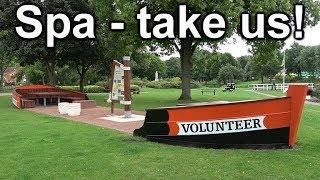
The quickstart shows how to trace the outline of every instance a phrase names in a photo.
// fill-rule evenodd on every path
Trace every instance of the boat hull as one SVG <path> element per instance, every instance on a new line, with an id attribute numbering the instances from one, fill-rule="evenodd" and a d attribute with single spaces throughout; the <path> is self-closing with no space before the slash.
<path id="1" fill-rule="evenodd" d="M 20 109 L 33 107 L 34 106 L 30 104 L 32 104 L 36 105 L 36 100 L 38 99 L 42 99 L 46 98 L 50 99 L 55 98 L 61 100 L 71 101 L 76 100 L 88 100 L 88 98 L 86 94 L 69 90 L 62 89 L 57 87 L 46 85 L 28 85 L 24 86 L 20 86 L 15 88 L 12 92 L 12 104 L 16 107 Z"/>
<path id="2" fill-rule="evenodd" d="M 163 135 L 165 136 L 149 135 L 145 137 L 145 138 L 151 141 L 168 144 L 175 145 L 187 146 L 209 148 L 269 148 L 289 148 L 288 143 L 290 127 L 286 127 L 288 128 L 283 128 L 267 130 L 252 131 L 248 132 L 236 133 L 223 134 L 215 135 L 201 135 L 195 136 L 191 135 L 183 136 L 169 136 Z"/>
<path id="3" fill-rule="evenodd" d="M 307 90 L 306 86 L 297 86 L 290 86 L 287 97 L 253 101 L 238 102 L 222 104 L 212 104 L 196 106 L 176 107 L 155 109 L 147 110 L 146 118 L 144 124 L 141 128 L 134 131 L 134 135 L 144 137 L 152 141 L 178 145 L 202 147 L 217 148 L 226 148 L 230 147 L 241 148 L 259 147 L 263 148 L 284 147 L 291 147 L 295 145 L 299 125 L 302 111 Z"/>

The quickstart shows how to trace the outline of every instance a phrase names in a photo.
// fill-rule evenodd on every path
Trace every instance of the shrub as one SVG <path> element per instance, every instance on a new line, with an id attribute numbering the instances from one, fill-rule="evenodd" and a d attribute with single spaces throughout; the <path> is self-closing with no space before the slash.
<path id="1" fill-rule="evenodd" d="M 289 83 L 303 82 L 303 80 L 299 77 L 298 76 L 298 75 L 291 73 L 287 75 L 286 76 L 286 82 Z M 275 77 L 275 78 L 278 83 L 282 83 L 283 79 L 283 76 L 281 74 L 277 74 Z"/>
<path id="2" fill-rule="evenodd" d="M 87 93 L 102 93 L 106 92 L 106 89 L 103 87 L 102 87 L 95 85 L 91 85 L 89 86 L 85 86 L 84 88 L 84 92 Z M 62 86 L 61 88 L 63 89 L 75 91 L 80 91 L 79 86 Z"/>
<path id="3" fill-rule="evenodd" d="M 79 86 L 61 86 L 60 88 L 67 90 L 75 91 L 79 91 Z"/>
<path id="4" fill-rule="evenodd" d="M 320 98 L 320 90 L 319 89 L 312 91 L 311 97 L 312 96 L 313 97 Z"/>
<path id="5" fill-rule="evenodd" d="M 156 82 L 158 81 L 152 81 L 148 83 L 147 82 L 146 87 L 158 89 L 162 89 L 163 88 L 161 83 L 159 82 L 161 81 Z"/>
<path id="6" fill-rule="evenodd" d="M 146 85 L 148 82 L 148 80 L 144 79 L 145 80 L 141 80 L 140 78 L 134 78 L 131 80 L 131 84 L 134 85 L 136 85 L 140 87 L 142 87 L 146 86 Z"/>
<path id="7" fill-rule="evenodd" d="M 106 89 L 103 87 L 98 86 L 94 85 L 89 85 L 91 86 L 85 86 L 84 91 L 87 93 L 101 93 L 106 92 Z"/>
<path id="8" fill-rule="evenodd" d="M 178 77 L 174 78 L 163 79 L 159 81 L 152 81 L 146 84 L 146 86 L 150 88 L 161 89 L 166 89 L 173 88 L 177 89 L 181 88 L 181 83 L 182 85 L 181 79 Z M 199 82 L 191 80 L 191 88 L 197 88 L 201 87 L 201 84 Z"/>
<path id="9" fill-rule="evenodd" d="M 131 91 L 138 92 L 140 91 L 140 86 L 132 84 L 131 85 Z"/>
<path id="10" fill-rule="evenodd" d="M 97 86 L 106 88 L 109 87 L 109 83 L 105 81 L 98 81 L 95 85 Z"/>
<path id="11" fill-rule="evenodd" d="M 13 86 L 4 86 L 2 90 L 0 88 L 0 92 L 7 93 L 11 93 L 15 87 Z"/>
<path id="12" fill-rule="evenodd" d="M 207 82 L 206 81 L 204 85 L 207 87 L 214 88 L 219 88 L 220 87 L 220 83 L 215 79 L 212 80 Z"/>
<path id="13" fill-rule="evenodd" d="M 200 82 L 192 80 L 191 83 L 191 88 L 200 88 L 202 85 Z"/>

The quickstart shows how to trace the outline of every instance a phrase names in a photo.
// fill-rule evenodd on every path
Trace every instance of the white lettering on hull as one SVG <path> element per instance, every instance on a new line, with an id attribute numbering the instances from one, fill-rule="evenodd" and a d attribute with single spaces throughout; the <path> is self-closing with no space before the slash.
<path id="1" fill-rule="evenodd" d="M 260 116 L 256 117 L 242 118 L 233 119 L 219 120 L 215 121 L 213 120 L 198 122 L 188 122 L 178 123 L 179 128 L 179 132 L 178 135 L 200 135 L 221 134 L 234 133 L 245 132 L 268 129 L 264 126 L 264 122 L 265 116 Z"/>

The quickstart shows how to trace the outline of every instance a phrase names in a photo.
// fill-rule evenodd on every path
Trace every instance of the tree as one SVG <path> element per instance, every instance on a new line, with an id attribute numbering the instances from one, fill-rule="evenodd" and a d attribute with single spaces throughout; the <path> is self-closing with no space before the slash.
<path id="1" fill-rule="evenodd" d="M 205 14 L 209 12 L 223 12 L 224 16 L 228 18 L 228 30 L 224 38 L 230 37 L 233 34 L 239 23 L 240 18 L 239 17 L 241 12 L 244 11 L 251 13 L 253 17 L 258 12 L 263 12 L 268 13 L 276 11 L 283 11 L 289 14 L 293 11 L 294 4 L 298 1 L 284 0 L 280 1 L 276 0 L 260 1 L 229 1 L 225 0 L 221 1 L 206 1 L 205 3 L 201 0 L 186 1 L 174 0 L 165 0 L 167 1 L 159 0 L 117 0 L 115 3 L 119 12 L 121 12 L 122 16 L 127 18 L 121 19 L 132 25 L 133 24 L 130 17 L 135 17 L 138 7 L 147 6 L 149 11 L 153 16 L 160 12 L 167 12 L 173 15 L 175 20 L 178 20 L 177 6 L 182 3 L 187 4 L 189 12 L 207 12 Z M 191 72 L 193 62 L 192 57 L 198 46 L 206 45 L 211 47 L 212 49 L 216 49 L 218 43 L 224 41 L 211 40 L 206 38 L 196 39 L 192 37 L 185 39 L 181 39 L 177 38 L 171 40 L 163 40 L 143 41 L 146 45 L 159 47 L 164 50 L 169 54 L 173 53 L 175 51 L 179 53 L 181 62 L 182 93 L 179 99 L 186 100 L 191 100 L 190 90 Z M 307 24 L 315 24 L 319 19 L 319 2 L 313 1 L 304 2 L 307 6 L 306 14 Z M 137 35 L 137 28 L 133 28 L 132 34 Z M 176 27 L 174 33 L 176 38 L 179 31 Z M 200 27 L 200 24 L 198 20 L 196 27 Z"/>
<path id="2" fill-rule="evenodd" d="M 79 76 L 75 68 L 68 65 L 64 65 L 57 68 L 57 82 L 59 86 L 74 86 L 79 85 L 80 79 L 79 81 Z M 66 78 L 67 77 L 69 78 Z"/>
<path id="3" fill-rule="evenodd" d="M 238 65 L 243 71 L 244 73 L 244 77 L 246 81 L 252 80 L 251 79 L 253 76 L 253 69 L 251 59 L 253 57 L 249 56 L 242 56 L 237 59 Z"/>
<path id="4" fill-rule="evenodd" d="M 71 41 L 71 40 L 63 47 L 67 47 L 67 49 L 66 50 L 62 50 L 60 58 L 62 59 L 63 64 L 61 65 L 68 64 L 71 69 L 75 69 L 79 76 L 79 88 L 81 92 L 84 92 L 85 81 L 88 70 L 103 59 L 103 53 L 97 41 L 92 40 L 78 41 Z"/>
<path id="5" fill-rule="evenodd" d="M 136 77 L 143 78 L 147 78 L 150 80 L 154 80 L 156 71 L 158 71 L 160 77 L 166 77 L 167 67 L 164 61 L 161 60 L 157 55 L 150 53 L 141 54 L 139 53 L 140 54 L 136 54 L 132 57 L 137 58 L 139 58 L 139 60 L 135 60 L 134 58 L 133 71 L 133 75 Z"/>
<path id="6" fill-rule="evenodd" d="M 14 61 L 14 55 L 9 53 L 6 48 L 4 38 L 3 38 L 6 34 L 6 32 L 0 30 L 0 93 L 3 89 L 4 79 L 4 73 L 6 69 L 10 66 L 14 64 L 13 59 Z M 1 14 L 0 17 L 1 19 Z"/>
<path id="7" fill-rule="evenodd" d="M 49 84 L 56 85 L 56 69 L 55 69 L 57 62 L 57 48 L 46 48 L 46 36 L 44 32 L 39 38 L 32 40 L 25 40 L 17 36 L 14 31 L 15 27 L 20 25 L 16 17 L 11 15 L 15 14 L 15 9 L 20 5 L 24 3 L 31 2 L 26 0 L 18 0 L 16 1 L 7 1 L 6 7 L 4 5 L 5 19 L 5 25 L 9 33 L 6 40 L 11 46 L 11 51 L 16 51 L 22 65 L 27 64 L 32 64 L 36 61 L 40 61 L 45 65 L 49 80 Z M 43 10 L 41 18 L 42 24 L 44 24 L 46 16 L 48 12 L 53 13 L 64 12 L 72 15 L 72 11 L 69 6 L 68 1 L 62 0 L 47 0 L 43 2 L 38 1 L 32 2 L 34 3 Z M 61 31 L 62 25 L 59 23 L 56 24 L 56 29 Z M 32 30 L 30 26 L 25 26 L 25 29 Z"/>
<path id="8" fill-rule="evenodd" d="M 228 18 L 228 31 L 224 37 L 230 37 L 233 32 L 236 28 L 239 21 L 239 15 L 243 7 L 242 1 L 216 1 L 212 2 L 206 1 L 204 5 L 203 0 L 188 1 L 170 0 L 166 1 L 144 0 L 117 0 L 116 5 L 119 12 L 121 12 L 122 16 L 127 18 L 120 19 L 125 21 L 129 26 L 132 24 L 136 25 L 136 20 L 129 17 L 135 17 L 138 7 L 147 6 L 150 13 L 154 15 L 160 12 L 167 12 L 173 15 L 175 20 L 178 20 L 177 8 L 179 4 L 184 3 L 188 6 L 188 10 L 192 12 L 213 12 L 215 11 L 224 12 L 224 16 Z M 145 45 L 157 47 L 163 49 L 167 54 L 171 54 L 175 51 L 179 53 L 180 57 L 181 64 L 182 92 L 179 100 L 191 100 L 191 96 L 190 92 L 191 86 L 190 87 L 191 77 L 191 71 L 193 66 L 192 57 L 194 53 L 198 46 L 205 44 L 213 48 L 217 48 L 218 41 L 205 38 L 200 39 L 196 39 L 192 37 L 186 39 L 182 39 L 178 38 L 171 40 L 162 40 L 144 41 Z M 132 33 L 130 33 L 138 37 L 137 28 L 138 27 L 134 27 Z M 200 28 L 200 20 L 196 22 L 196 26 Z M 177 27 L 174 33 L 177 37 L 178 32 Z M 204 18 L 205 14 L 203 14 L 200 19 Z"/>
<path id="9" fill-rule="evenodd" d="M 193 61 L 192 78 L 199 81 L 210 81 L 218 77 L 218 74 L 221 67 L 227 64 L 230 64 L 236 67 L 237 63 L 234 57 L 229 53 L 220 53 L 214 52 L 212 53 L 206 50 L 196 50 L 193 56 Z"/>
<path id="10" fill-rule="evenodd" d="M 209 52 L 209 51 L 197 49 L 194 54 L 193 57 L 192 77 L 192 79 L 200 81 L 208 81 L 210 78 L 210 71 L 211 73 L 210 67 L 214 64 L 216 63 L 216 58 L 213 53 Z"/>
<path id="11" fill-rule="evenodd" d="M 226 64 L 225 66 L 221 67 L 218 74 L 218 78 L 220 82 L 223 82 L 223 84 L 234 82 L 236 80 L 241 80 L 243 77 L 243 73 L 241 69 L 237 68 L 237 67 L 230 64 Z"/>
<path id="12" fill-rule="evenodd" d="M 8 57 L 5 51 L 4 46 L 0 40 L 0 93 L 3 89 L 4 79 L 4 73 L 11 59 Z"/>
<path id="13" fill-rule="evenodd" d="M 31 2 L 28 0 L 21 0 L 13 1 L 5 0 L 5 5 L 0 6 L 4 12 L 3 19 L 4 28 L 8 31 L 8 35 L 5 38 L 10 50 L 11 51 L 16 53 L 21 65 L 33 64 L 37 61 L 41 62 L 44 66 L 46 70 L 48 78 L 49 84 L 56 85 L 57 81 L 57 66 L 62 64 L 66 64 L 66 62 L 61 62 L 60 53 L 68 49 L 66 45 L 68 45 L 68 41 L 60 41 L 56 40 L 56 44 L 54 48 L 47 48 L 46 41 L 46 33 L 42 33 L 37 39 L 30 40 L 26 40 L 21 38 L 17 36 L 14 29 L 21 24 L 14 15 L 17 7 L 21 4 Z M 90 8 L 88 0 L 45 0 L 43 1 L 32 1 L 32 3 L 38 6 L 42 11 L 42 16 L 38 19 L 43 23 L 41 24 L 46 24 L 46 18 L 48 13 L 55 14 L 62 12 L 70 17 L 74 17 L 76 14 L 85 12 L 93 14 Z M 57 21 L 54 26 L 55 26 L 55 30 L 59 32 L 62 31 L 63 26 L 61 22 Z M 23 27 L 28 30 L 32 30 L 32 27 L 28 26 Z"/>
<path id="14" fill-rule="evenodd" d="M 23 79 L 25 75 L 27 82 L 24 83 L 31 84 L 46 84 L 47 76 L 47 75 L 45 72 L 45 68 L 41 62 L 35 62 L 34 64 L 23 66 L 25 67 L 20 67 L 17 74 L 17 81 L 21 82 Z"/>
<path id="15" fill-rule="evenodd" d="M 181 68 L 180 59 L 178 58 L 170 58 L 169 60 L 165 61 L 167 68 L 167 76 L 168 78 L 181 77 L 181 70 L 180 66 Z"/>
<path id="16" fill-rule="evenodd" d="M 299 54 L 298 61 L 303 63 L 302 64 L 303 69 L 311 74 L 313 75 L 311 76 L 315 76 L 315 73 L 320 71 L 320 46 L 314 46 L 312 47 L 306 47 L 302 50 L 300 56 Z"/>
<path id="17" fill-rule="evenodd" d="M 279 43 L 275 41 L 271 40 L 261 40 L 255 42 L 253 47 L 252 49 L 253 53 L 252 64 L 254 73 L 261 78 L 261 83 L 264 83 L 264 77 L 272 78 L 280 71 L 280 67 L 282 60 L 278 56 L 278 50 L 280 47 Z"/>
<path id="18" fill-rule="evenodd" d="M 135 63 L 134 61 L 140 61 L 140 58 L 134 57 L 141 51 L 145 50 L 145 46 L 139 37 L 133 34 L 136 29 L 136 22 L 134 13 L 130 14 L 125 12 L 135 12 L 136 8 L 136 3 L 126 4 L 128 3 L 122 3 L 117 0 L 90 0 L 91 6 L 96 14 L 98 20 L 97 23 L 99 27 L 97 31 L 97 35 L 100 41 L 100 43 L 104 51 L 105 60 L 98 63 L 100 64 L 96 67 L 100 74 L 105 74 L 108 78 L 111 74 L 112 61 L 126 55 L 131 55 L 133 62 L 133 67 Z M 109 26 L 112 21 L 126 20 L 126 30 L 120 33 L 118 32 L 111 31 Z M 139 73 L 135 72 L 133 73 L 136 75 Z"/>
<path id="19" fill-rule="evenodd" d="M 309 25 L 312 26 L 316 25 L 320 19 L 320 13 L 319 15 L 320 7 L 320 1 L 311 1 L 309 0 L 305 1 L 275 0 L 269 0 L 267 1 L 258 1 L 254 2 L 250 1 L 245 1 L 244 8 L 245 11 L 251 14 L 251 18 L 255 19 L 254 18 L 254 14 L 261 12 L 268 13 L 276 11 L 284 12 L 288 14 L 292 14 L 294 7 L 295 3 L 303 3 L 306 9 L 305 14 L 304 25 L 307 26 Z M 258 40 L 248 41 L 246 42 L 253 48 L 252 52 L 254 56 L 252 61 L 255 72 L 261 77 L 263 83 L 263 76 L 273 76 L 276 72 L 277 68 L 277 64 L 278 64 L 276 60 L 279 53 L 278 53 L 282 46 L 283 48 L 284 42 L 282 41 L 271 40 L 267 38 L 261 41 Z M 256 28 L 255 21 L 251 22 L 252 29 Z"/>
<path id="20" fill-rule="evenodd" d="M 303 59 L 299 59 L 298 57 L 300 56 L 301 52 L 304 48 L 304 47 L 295 42 L 291 47 L 291 48 L 285 51 L 286 57 L 286 68 L 288 73 L 296 73 L 300 78 L 302 75 L 302 71 Z"/>

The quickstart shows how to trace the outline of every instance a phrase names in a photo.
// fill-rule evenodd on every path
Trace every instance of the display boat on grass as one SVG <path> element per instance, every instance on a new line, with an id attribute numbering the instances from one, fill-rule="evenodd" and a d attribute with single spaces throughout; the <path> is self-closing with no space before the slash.
<path id="1" fill-rule="evenodd" d="M 88 100 L 88 98 L 86 94 L 69 90 L 67 90 L 52 86 L 48 85 L 27 85 L 23 86 L 19 86 L 15 88 L 12 92 L 12 101 L 13 105 L 20 109 L 25 108 L 31 108 L 40 105 L 54 104 L 56 105 L 60 102 L 71 102 L 79 100 Z"/>
<path id="2" fill-rule="evenodd" d="M 147 112 L 144 124 L 141 128 L 134 131 L 134 135 L 143 137 L 149 140 L 159 142 L 178 145 L 214 148 L 275 148 L 292 147 L 296 144 L 297 138 L 297 134 L 303 109 L 308 87 L 304 85 L 291 85 L 287 92 L 287 96 L 283 97 L 261 100 L 236 102 L 220 104 L 211 104 L 194 106 L 172 107 L 168 108 L 150 109 Z"/>

